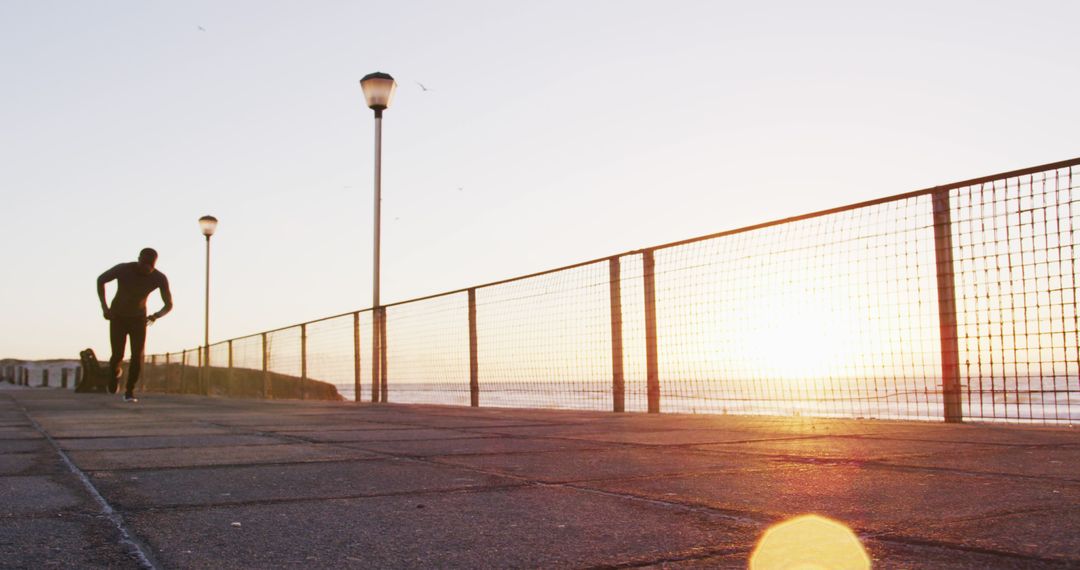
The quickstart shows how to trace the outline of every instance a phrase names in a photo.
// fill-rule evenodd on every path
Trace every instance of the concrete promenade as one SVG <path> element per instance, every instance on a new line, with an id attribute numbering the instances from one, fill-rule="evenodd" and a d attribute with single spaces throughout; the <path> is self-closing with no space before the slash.
<path id="1" fill-rule="evenodd" d="M 741 568 L 765 527 L 791 516 L 811 511 L 844 521 L 856 529 L 878 567 L 939 569 L 1080 567 L 1080 434 L 1074 429 L 786 418 L 627 414 L 278 401 L 266 402 L 147 394 L 139 404 L 123 404 L 118 396 L 84 395 L 49 389 L 0 390 L 0 566 L 26 568 L 588 568 L 592 567 Z"/>

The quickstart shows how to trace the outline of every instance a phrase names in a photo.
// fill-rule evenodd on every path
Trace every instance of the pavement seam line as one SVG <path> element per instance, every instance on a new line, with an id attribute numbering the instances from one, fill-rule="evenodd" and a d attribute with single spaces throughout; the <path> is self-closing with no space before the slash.
<path id="1" fill-rule="evenodd" d="M 198 504 L 193 503 L 183 504 L 140 506 L 129 506 L 128 510 L 140 512 L 179 512 L 209 510 L 221 507 L 255 507 L 267 505 L 290 504 L 297 504 L 311 502 L 340 501 L 356 501 L 372 499 L 408 497 L 414 497 L 479 494 L 492 491 L 515 490 L 536 486 L 526 483 L 509 484 L 480 487 L 467 487 L 388 492 L 387 493 L 334 496 L 315 496 L 311 497 L 255 499 L 231 502 L 227 501 Z"/>
<path id="2" fill-rule="evenodd" d="M 51 436 L 37 421 L 32 418 L 26 408 L 17 403 L 21 411 L 33 425 L 36 430 L 42 434 L 54 449 L 71 472 L 78 478 L 85 488 L 98 504 L 102 512 L 114 525 L 121 534 L 120 542 L 128 552 L 134 554 L 142 567 L 151 570 L 158 570 L 162 567 L 154 561 L 148 550 L 127 527 L 123 518 L 107 501 L 89 479 L 84 472 L 76 466 Z"/>
<path id="3" fill-rule="evenodd" d="M 1050 557 L 992 549 L 983 547 L 931 540 L 886 533 L 880 533 L 872 538 L 877 541 L 912 546 L 917 546 L 961 551 L 1019 560 L 1023 560 L 1058 563 L 1074 563 L 1078 560 L 1074 558 Z"/>

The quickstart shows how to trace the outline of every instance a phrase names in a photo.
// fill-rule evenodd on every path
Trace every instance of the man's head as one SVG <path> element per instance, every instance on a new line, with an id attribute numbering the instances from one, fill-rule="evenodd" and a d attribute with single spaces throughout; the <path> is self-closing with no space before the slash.
<path id="1" fill-rule="evenodd" d="M 158 253 L 152 248 L 145 248 L 140 251 L 137 263 L 138 263 L 138 269 L 145 274 L 149 274 L 153 272 L 155 267 L 156 261 L 158 257 Z"/>

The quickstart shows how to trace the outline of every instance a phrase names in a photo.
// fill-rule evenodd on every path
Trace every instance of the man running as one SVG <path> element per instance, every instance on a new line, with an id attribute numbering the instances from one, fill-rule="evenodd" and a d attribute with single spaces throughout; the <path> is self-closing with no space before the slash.
<path id="1" fill-rule="evenodd" d="M 110 360 L 110 391 L 115 394 L 122 371 L 120 364 L 123 360 L 127 338 L 130 337 L 131 352 L 130 365 L 124 398 L 125 402 L 137 402 L 133 394 L 141 369 L 144 351 L 147 322 L 151 323 L 169 313 L 173 306 L 171 294 L 166 276 L 154 268 L 158 255 L 154 249 L 146 248 L 140 252 L 137 262 L 120 263 L 102 274 L 97 278 L 97 291 L 105 319 L 110 321 L 110 338 L 112 354 Z M 164 305 L 160 311 L 147 316 L 146 304 L 148 295 L 158 288 Z M 105 301 L 105 284 L 114 280 L 118 280 L 118 288 L 110 306 Z"/>

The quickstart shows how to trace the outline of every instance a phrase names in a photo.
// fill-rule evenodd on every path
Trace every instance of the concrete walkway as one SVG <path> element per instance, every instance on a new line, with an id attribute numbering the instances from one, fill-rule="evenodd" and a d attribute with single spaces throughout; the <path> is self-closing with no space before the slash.
<path id="1" fill-rule="evenodd" d="M 1069 429 L 781 418 L 629 414 L 299 402 L 266 402 L 150 395 L 132 406 L 115 396 L 79 395 L 59 390 L 0 390 L 0 565 L 5 567 L 132 568 L 489 568 L 584 567 L 741 568 L 764 528 L 787 517 L 812 511 L 846 522 L 858 531 L 878 568 L 1027 568 L 1080 566 L 1080 433 Z"/>

